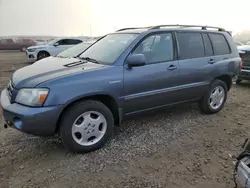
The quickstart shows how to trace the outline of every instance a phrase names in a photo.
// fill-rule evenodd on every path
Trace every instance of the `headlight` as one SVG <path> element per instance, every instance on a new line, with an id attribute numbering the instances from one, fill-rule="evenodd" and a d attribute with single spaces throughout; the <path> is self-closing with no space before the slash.
<path id="1" fill-rule="evenodd" d="M 31 89 L 20 89 L 16 97 L 15 101 L 18 103 L 29 106 L 42 106 L 42 105 L 45 101 L 49 92 L 50 91 L 46 88 L 35 88 Z"/>
<path id="2" fill-rule="evenodd" d="M 27 49 L 28 52 L 33 52 L 37 50 L 36 48 L 30 48 L 32 49 Z"/>

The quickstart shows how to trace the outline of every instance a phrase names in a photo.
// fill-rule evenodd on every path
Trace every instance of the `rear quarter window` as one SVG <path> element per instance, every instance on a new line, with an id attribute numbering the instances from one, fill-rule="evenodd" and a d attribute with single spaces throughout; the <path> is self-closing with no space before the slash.
<path id="1" fill-rule="evenodd" d="M 216 55 L 230 54 L 231 51 L 227 41 L 226 40 L 225 36 L 221 34 L 211 33 L 209 33 L 209 36 L 211 40 L 213 47 L 215 56 Z"/>
<path id="2" fill-rule="evenodd" d="M 205 48 L 205 52 L 206 56 L 212 56 L 213 54 L 213 50 L 211 42 L 207 34 L 202 34 Z"/>

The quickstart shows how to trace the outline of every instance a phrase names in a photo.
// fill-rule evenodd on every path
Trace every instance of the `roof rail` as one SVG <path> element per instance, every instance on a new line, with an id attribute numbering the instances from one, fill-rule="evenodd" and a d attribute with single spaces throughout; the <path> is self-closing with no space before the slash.
<path id="1" fill-rule="evenodd" d="M 117 32 L 126 30 L 139 29 L 150 29 L 152 27 L 135 27 L 131 28 L 123 28 L 116 31 Z"/>
<path id="2" fill-rule="evenodd" d="M 211 26 L 194 25 L 181 25 L 177 24 L 175 25 L 159 25 L 151 27 L 150 29 L 160 29 L 162 27 L 184 27 L 182 28 L 189 27 L 199 27 L 203 30 L 207 30 L 207 28 L 218 29 L 218 31 L 227 31 L 223 28 Z"/>

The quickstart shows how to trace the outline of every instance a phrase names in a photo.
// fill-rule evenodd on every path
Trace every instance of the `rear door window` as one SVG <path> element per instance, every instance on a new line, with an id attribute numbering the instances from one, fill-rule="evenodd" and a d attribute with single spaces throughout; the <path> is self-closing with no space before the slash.
<path id="1" fill-rule="evenodd" d="M 225 38 L 222 34 L 210 33 L 209 32 L 209 36 L 211 40 L 213 47 L 215 55 L 231 54 L 230 53 L 230 48 Z"/>
<path id="2" fill-rule="evenodd" d="M 57 42 L 59 45 L 68 45 L 68 39 L 63 39 Z"/>
<path id="3" fill-rule="evenodd" d="M 179 48 L 179 58 L 182 59 L 188 59 L 204 57 L 205 56 L 205 52 L 204 47 L 202 36 L 200 33 L 184 32 L 178 32 L 177 35 L 178 44 Z"/>
<path id="4" fill-rule="evenodd" d="M 78 44 L 82 42 L 81 40 L 73 39 L 69 39 L 68 42 L 69 45 L 73 45 Z"/>
<path id="5" fill-rule="evenodd" d="M 208 56 L 212 56 L 213 54 L 213 50 L 211 42 L 207 34 L 202 34 L 205 48 L 205 55 Z"/>

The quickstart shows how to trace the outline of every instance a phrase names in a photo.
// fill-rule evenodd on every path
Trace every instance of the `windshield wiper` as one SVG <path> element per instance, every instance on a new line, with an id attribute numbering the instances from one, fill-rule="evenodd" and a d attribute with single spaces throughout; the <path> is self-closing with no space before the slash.
<path id="1" fill-rule="evenodd" d="M 85 62 L 87 61 L 80 61 L 82 60 L 78 61 L 67 64 L 63 65 L 66 67 L 72 67 L 77 66 L 83 64 L 87 63 Z"/>
<path id="2" fill-rule="evenodd" d="M 96 60 L 92 58 L 88 57 L 79 57 L 79 59 L 88 61 L 94 63 L 99 64 L 101 63 Z"/>

